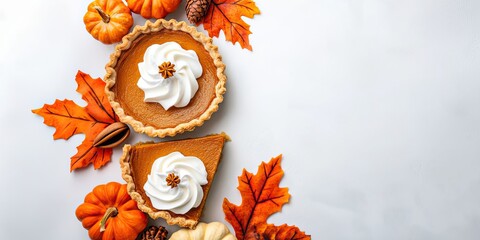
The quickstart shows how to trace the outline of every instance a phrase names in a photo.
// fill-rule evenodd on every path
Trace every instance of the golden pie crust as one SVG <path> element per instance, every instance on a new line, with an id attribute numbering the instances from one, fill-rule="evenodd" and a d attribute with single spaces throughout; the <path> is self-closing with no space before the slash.
<path id="1" fill-rule="evenodd" d="M 106 66 L 106 74 L 104 79 L 106 83 L 106 94 L 113 108 L 121 121 L 130 125 L 135 131 L 146 134 L 152 137 L 161 137 L 172 136 L 185 131 L 191 131 L 196 127 L 203 125 L 204 121 L 210 119 L 211 115 L 218 110 L 219 105 L 223 100 L 223 95 L 226 91 L 226 77 L 224 73 L 225 66 L 216 46 L 212 44 L 212 39 L 199 32 L 193 27 L 184 22 L 178 22 L 172 19 L 168 21 L 161 19 L 154 23 L 147 21 L 144 26 L 136 26 L 132 32 L 124 37 L 122 43 L 117 45 Z M 173 107 L 166 111 L 159 103 L 144 102 L 144 93 L 136 84 L 140 76 L 138 69 L 138 63 L 142 61 L 146 48 L 153 44 L 159 44 L 171 41 L 178 42 L 184 49 L 196 51 L 203 69 L 202 77 L 197 78 L 199 89 L 186 107 L 180 108 Z"/>
<path id="2" fill-rule="evenodd" d="M 126 144 L 123 149 L 123 153 L 120 159 L 123 179 L 127 182 L 127 190 L 129 194 L 137 203 L 139 209 L 147 214 L 153 219 L 164 218 L 168 224 L 172 225 L 176 224 L 182 227 L 194 228 L 199 221 L 212 183 L 219 163 L 220 161 L 224 143 L 230 139 L 225 133 L 221 133 L 199 138 L 153 143 L 140 143 L 133 146 Z M 204 194 L 201 204 L 184 214 L 176 214 L 170 211 L 155 209 L 143 188 L 151 171 L 151 168 L 155 160 L 174 151 L 178 151 L 187 156 L 194 156 L 199 158 L 204 164 L 207 171 L 207 184 L 202 186 Z"/>

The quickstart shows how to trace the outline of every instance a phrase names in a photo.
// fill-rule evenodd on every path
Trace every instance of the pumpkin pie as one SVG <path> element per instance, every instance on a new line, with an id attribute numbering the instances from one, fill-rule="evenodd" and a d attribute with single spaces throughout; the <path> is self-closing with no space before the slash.
<path id="1" fill-rule="evenodd" d="M 130 195 L 137 203 L 139 209 L 146 213 L 153 219 L 164 218 L 169 225 L 176 224 L 183 227 L 194 228 L 199 221 L 216 171 L 220 160 L 224 143 L 228 140 L 228 136 L 223 133 L 199 138 L 153 143 L 141 143 L 134 145 L 124 145 L 123 154 L 120 160 L 123 178 L 127 183 L 127 190 Z"/>
<path id="2" fill-rule="evenodd" d="M 117 45 L 106 66 L 106 91 L 109 101 L 122 122 L 129 124 L 136 131 L 154 137 L 174 136 L 185 131 L 191 131 L 196 127 L 201 126 L 217 110 L 225 92 L 226 77 L 224 73 L 225 66 L 218 51 L 217 46 L 213 45 L 212 39 L 199 32 L 193 27 L 184 22 L 178 22 L 172 19 L 168 21 L 160 19 L 153 23 L 148 20 L 144 26 L 136 26 L 132 32 L 124 37 L 122 43 Z M 181 56 L 183 63 L 178 58 L 165 55 L 164 60 L 159 60 L 158 55 L 167 51 L 174 52 L 182 51 Z M 183 72 L 186 65 L 189 72 Z M 171 91 L 166 96 L 164 90 Z"/>

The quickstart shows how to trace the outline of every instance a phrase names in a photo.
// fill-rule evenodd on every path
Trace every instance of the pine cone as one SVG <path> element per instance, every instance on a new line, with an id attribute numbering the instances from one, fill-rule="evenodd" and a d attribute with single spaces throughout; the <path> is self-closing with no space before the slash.
<path id="1" fill-rule="evenodd" d="M 165 240 L 167 239 L 168 231 L 162 226 L 157 227 L 155 226 L 151 226 L 147 228 L 146 228 L 141 236 L 140 240 Z"/>
<path id="2" fill-rule="evenodd" d="M 212 0 L 187 0 L 187 3 L 185 8 L 187 17 L 190 22 L 193 23 L 197 23 L 203 19 L 207 12 L 209 7 Z"/>

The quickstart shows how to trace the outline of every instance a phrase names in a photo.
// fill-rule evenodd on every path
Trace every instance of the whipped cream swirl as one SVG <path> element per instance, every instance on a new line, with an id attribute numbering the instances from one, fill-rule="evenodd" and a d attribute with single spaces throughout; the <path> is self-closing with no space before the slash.
<path id="1" fill-rule="evenodd" d="M 202 75 L 203 70 L 197 55 L 194 50 L 185 50 L 177 42 L 167 42 L 163 44 L 154 44 L 148 47 L 144 55 L 144 61 L 138 64 L 139 71 L 141 76 L 136 85 L 145 92 L 144 102 L 156 102 L 162 105 L 166 111 L 173 106 L 180 108 L 187 106 L 190 101 L 198 90 L 198 83 L 196 79 Z M 174 71 L 172 76 L 165 79 L 159 71 L 159 66 L 166 62 L 169 62 L 174 65 Z"/>
<path id="2" fill-rule="evenodd" d="M 201 186 L 208 183 L 206 169 L 203 163 L 199 158 L 191 156 L 185 156 L 179 152 L 173 152 L 165 156 L 159 158 L 153 163 L 151 171 L 143 188 L 150 199 L 154 208 L 161 210 L 169 210 L 177 214 L 185 214 L 191 209 L 199 206 L 203 198 L 203 190 Z M 168 175 L 172 173 L 180 179 L 179 183 L 173 187 L 169 185 L 167 179 Z"/>

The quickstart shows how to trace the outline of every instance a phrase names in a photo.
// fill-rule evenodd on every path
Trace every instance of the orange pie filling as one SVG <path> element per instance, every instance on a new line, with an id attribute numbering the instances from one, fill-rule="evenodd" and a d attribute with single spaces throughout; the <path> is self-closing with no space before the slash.
<path id="1" fill-rule="evenodd" d="M 197 118 L 208 109 L 216 94 L 215 88 L 219 81 L 217 74 L 217 69 L 212 58 L 202 43 L 194 40 L 190 34 L 182 31 L 163 29 L 161 31 L 142 35 L 136 38 L 130 47 L 121 54 L 115 67 L 116 75 L 116 81 L 111 90 L 115 93 L 115 100 L 119 103 L 125 114 L 139 120 L 146 125 L 161 129 L 166 128 L 172 128 L 182 123 L 185 123 Z M 154 85 L 147 85 L 146 81 L 142 82 L 143 72 L 148 72 L 153 75 L 152 67 L 156 67 L 159 81 L 165 80 L 167 82 L 176 76 L 183 77 L 189 74 L 182 74 L 182 70 L 184 66 L 176 64 L 171 61 L 165 61 L 157 62 L 156 66 L 145 60 L 151 49 L 160 45 L 171 44 L 176 43 L 183 49 L 190 52 L 194 52 L 198 58 L 201 69 L 200 74 L 195 79 L 195 84 L 198 85 L 186 90 L 173 89 L 173 91 L 195 92 L 189 98 L 187 103 L 175 105 L 169 104 L 165 107 L 155 101 L 145 101 L 148 95 L 140 86 L 142 83 L 147 88 Z M 139 67 L 147 65 L 143 70 Z"/>

